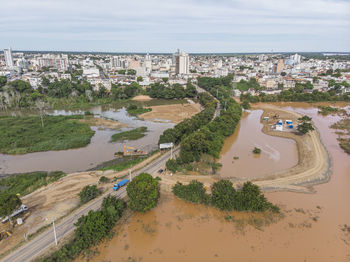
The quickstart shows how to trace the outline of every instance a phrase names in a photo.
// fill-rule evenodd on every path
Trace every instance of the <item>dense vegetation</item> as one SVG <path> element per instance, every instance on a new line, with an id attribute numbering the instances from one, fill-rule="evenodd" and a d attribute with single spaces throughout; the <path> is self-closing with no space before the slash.
<path id="1" fill-rule="evenodd" d="M 140 128 L 136 128 L 129 131 L 126 131 L 122 132 L 112 135 L 112 142 L 114 142 L 126 140 L 136 140 L 141 138 L 145 136 L 145 134 L 147 131 L 147 127 L 138 127 Z"/>
<path id="2" fill-rule="evenodd" d="M 183 138 L 191 134 L 198 129 L 204 125 L 205 125 L 211 121 L 214 115 L 216 106 L 216 101 L 209 95 L 205 93 L 201 93 L 199 96 L 200 103 L 205 107 L 205 109 L 191 118 L 185 120 L 178 124 L 173 128 L 168 129 L 163 132 L 159 139 L 159 143 L 167 143 L 172 142 L 175 144 L 179 144 Z"/>
<path id="3" fill-rule="evenodd" d="M 22 202 L 18 196 L 14 194 L 8 193 L 1 193 L 0 196 L 0 218 L 8 216 L 12 214 L 14 210 L 20 207 L 22 203 Z M 12 220 L 10 217 L 10 222 L 12 225 Z"/>
<path id="4" fill-rule="evenodd" d="M 62 177 L 66 175 L 66 174 L 60 171 L 54 172 L 34 172 L 21 174 L 11 175 L 8 177 L 0 179 L 0 194 L 6 193 L 13 194 L 19 194 L 23 196 L 32 192 L 39 188 L 47 185 L 56 181 Z"/>
<path id="5" fill-rule="evenodd" d="M 269 210 L 275 212 L 279 212 L 279 208 L 268 201 L 262 193 L 259 187 L 249 182 L 245 182 L 242 188 L 237 191 L 229 180 L 220 180 L 212 185 L 211 195 L 206 194 L 203 184 L 194 180 L 188 185 L 183 185 L 178 182 L 173 188 L 173 193 L 178 197 L 194 203 L 210 204 L 221 210 L 228 211 L 236 210 L 241 211 L 258 211 L 260 212 Z"/>
<path id="6" fill-rule="evenodd" d="M 190 83 L 187 83 L 186 88 L 179 84 L 175 84 L 170 86 L 166 86 L 162 84 L 158 83 L 156 83 L 147 88 L 146 89 L 146 94 L 153 98 L 175 99 L 182 99 L 186 97 L 192 98 L 196 96 L 197 92 L 195 86 Z"/>
<path id="7" fill-rule="evenodd" d="M 39 116 L 18 117 L 4 116 L 0 118 L 0 152 L 10 154 L 19 154 L 42 151 L 56 150 L 60 150 L 83 147 L 89 144 L 91 138 L 94 134 L 87 123 L 82 123 L 77 120 L 84 118 L 81 116 L 45 116 L 43 121 L 44 125 L 43 127 Z"/>
<path id="8" fill-rule="evenodd" d="M 87 185 L 89 186 L 85 186 L 80 192 L 79 195 L 80 199 L 80 203 L 82 204 L 86 203 L 95 198 L 100 194 L 100 190 L 98 189 L 96 185 Z"/>
<path id="9" fill-rule="evenodd" d="M 250 80 L 248 81 L 243 80 L 243 79 L 239 82 L 235 84 L 235 86 L 238 90 L 242 91 L 246 91 L 252 88 L 252 89 L 256 90 L 260 90 L 261 88 L 259 84 L 256 80 L 256 78 L 250 78 Z"/>
<path id="10" fill-rule="evenodd" d="M 127 107 L 127 112 L 132 116 L 137 116 L 137 115 L 152 111 L 152 109 L 150 108 L 145 108 L 141 106 L 139 107 L 136 105 L 132 104 Z"/>
<path id="11" fill-rule="evenodd" d="M 123 201 L 112 196 L 104 198 L 101 206 L 101 210 L 97 211 L 89 211 L 88 215 L 80 217 L 78 221 L 75 225 L 74 238 L 51 255 L 41 260 L 44 262 L 69 261 L 73 261 L 80 253 L 97 244 L 112 232 L 111 231 L 115 224 L 120 218 L 127 205 Z"/>
<path id="12" fill-rule="evenodd" d="M 148 173 L 142 173 L 137 176 L 128 184 L 127 189 L 127 194 L 130 200 L 129 206 L 132 210 L 140 212 L 145 212 L 155 207 L 157 204 L 159 196 L 158 180 L 154 178 Z"/>
<path id="13" fill-rule="evenodd" d="M 213 78 L 203 77 L 198 78 L 198 85 L 209 92 L 219 100 L 223 108 L 220 113 L 220 115 L 206 125 L 202 125 L 199 130 L 196 131 L 185 137 L 181 142 L 180 163 L 187 163 L 195 161 L 199 161 L 201 154 L 208 154 L 216 158 L 218 157 L 224 143 L 225 138 L 233 133 L 241 117 L 241 106 L 229 97 L 232 90 L 231 82 L 233 77 L 229 75 L 230 76 L 219 78 Z"/>

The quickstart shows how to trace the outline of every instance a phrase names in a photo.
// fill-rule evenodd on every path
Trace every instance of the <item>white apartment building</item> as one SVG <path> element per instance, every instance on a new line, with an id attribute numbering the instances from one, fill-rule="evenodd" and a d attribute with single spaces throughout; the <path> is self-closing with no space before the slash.
<path id="1" fill-rule="evenodd" d="M 186 53 L 182 51 L 178 50 L 178 52 L 174 54 L 175 58 L 175 64 L 176 64 L 175 68 L 175 72 L 177 75 L 181 74 L 185 75 L 189 74 L 189 55 Z"/>
<path id="2" fill-rule="evenodd" d="M 67 70 L 69 65 L 68 56 L 66 55 L 62 55 L 46 54 L 39 58 L 38 61 L 39 68 L 46 67 L 52 67 L 62 71 L 66 71 Z"/>
<path id="3" fill-rule="evenodd" d="M 9 49 L 4 49 L 4 54 L 6 67 L 9 69 L 11 69 L 15 66 L 14 65 L 13 59 L 12 52 L 11 48 L 7 48 Z"/>

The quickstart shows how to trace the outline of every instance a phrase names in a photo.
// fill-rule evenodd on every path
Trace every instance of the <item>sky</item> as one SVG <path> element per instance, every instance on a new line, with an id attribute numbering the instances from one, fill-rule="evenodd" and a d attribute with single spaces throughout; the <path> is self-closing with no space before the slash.
<path id="1" fill-rule="evenodd" d="M 350 0 L 122 0 L 1 0 L 0 31 L 0 49 L 11 47 L 15 50 L 123 52 L 174 52 L 178 48 L 190 53 L 268 52 L 327 51 L 350 52 Z"/>

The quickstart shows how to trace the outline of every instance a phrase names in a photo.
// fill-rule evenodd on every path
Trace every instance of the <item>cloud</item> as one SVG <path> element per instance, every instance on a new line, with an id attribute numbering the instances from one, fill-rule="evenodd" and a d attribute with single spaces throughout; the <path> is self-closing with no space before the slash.
<path id="1" fill-rule="evenodd" d="M 285 51 L 349 51 L 350 31 L 350 2 L 343 0 L 248 0 L 171 0 L 131 0 L 127 1 L 103 0 L 98 1 L 86 0 L 13 0 L 2 3 L 2 16 L 0 16 L 0 48 L 10 46 L 18 50 L 35 50 L 114 51 L 171 52 L 178 47 L 190 52 L 241 52 L 274 50 Z"/>

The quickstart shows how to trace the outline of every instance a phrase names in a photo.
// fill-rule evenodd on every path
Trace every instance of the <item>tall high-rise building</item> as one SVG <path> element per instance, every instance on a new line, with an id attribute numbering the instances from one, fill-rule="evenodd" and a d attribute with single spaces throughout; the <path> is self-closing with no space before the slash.
<path id="1" fill-rule="evenodd" d="M 284 61 L 283 59 L 279 59 L 277 65 L 276 69 L 276 73 L 279 74 L 283 71 L 284 67 Z"/>
<path id="2" fill-rule="evenodd" d="M 186 53 L 178 49 L 177 53 L 174 54 L 175 60 L 175 73 L 181 75 L 181 74 L 185 75 L 189 74 L 189 55 Z"/>
<path id="3" fill-rule="evenodd" d="M 12 69 L 14 66 L 13 58 L 12 56 L 12 52 L 11 48 L 7 48 L 9 49 L 4 49 L 4 54 L 6 66 L 7 68 Z"/>

